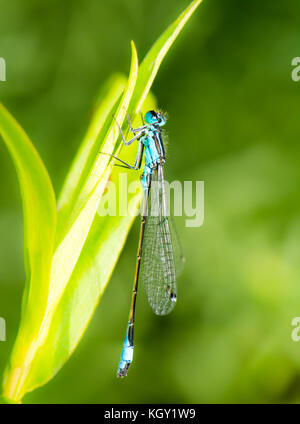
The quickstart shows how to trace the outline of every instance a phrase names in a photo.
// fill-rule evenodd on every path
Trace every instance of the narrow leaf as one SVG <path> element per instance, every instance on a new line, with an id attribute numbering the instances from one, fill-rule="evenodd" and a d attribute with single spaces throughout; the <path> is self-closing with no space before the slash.
<path id="1" fill-rule="evenodd" d="M 69 219 L 69 229 L 59 243 L 53 256 L 50 277 L 42 297 L 48 301 L 41 321 L 36 320 L 38 324 L 35 331 L 30 335 L 23 331 L 19 332 L 10 369 L 7 372 L 4 387 L 4 395 L 16 401 L 20 400 L 25 393 L 50 379 L 55 372 L 55 368 L 50 366 L 48 362 L 37 368 L 35 363 L 37 357 L 44 347 L 55 311 L 60 300 L 63 295 L 82 250 L 94 219 L 98 205 L 112 170 L 113 163 L 106 160 L 105 166 L 98 156 L 91 171 L 89 189 L 82 198 L 80 205 Z M 132 42 L 132 64 L 127 86 L 117 113 L 120 119 L 124 116 L 124 112 L 128 107 L 133 92 L 137 77 L 138 65 L 136 49 Z M 114 127 L 111 125 L 106 137 L 106 143 L 111 145 L 112 150 L 117 138 Z M 50 354 L 49 350 L 46 345 L 45 350 Z M 23 339 L 26 333 L 26 341 Z M 17 364 L 15 358 L 19 358 Z"/>
<path id="2" fill-rule="evenodd" d="M 36 376 L 40 375 L 39 385 L 44 383 L 41 373 L 38 374 L 38 370 L 44 370 L 48 368 L 56 373 L 67 360 L 79 342 L 88 324 L 100 298 L 103 293 L 119 257 L 140 204 L 142 191 L 138 172 L 131 171 L 127 173 L 128 186 L 132 184 L 132 192 L 128 194 L 128 213 L 124 216 L 119 216 L 119 200 L 125 196 L 119 183 L 119 175 L 127 172 L 115 166 L 111 174 L 109 182 L 114 185 L 116 190 L 103 198 L 101 203 L 117 199 L 116 206 L 117 216 L 101 216 L 100 212 L 96 215 L 89 234 L 79 259 L 62 298 L 55 311 L 44 347 L 38 351 L 35 363 L 37 374 L 32 375 L 36 382 Z M 148 96 L 145 105 L 145 110 L 156 108 L 156 102 L 152 96 Z M 134 155 L 131 151 L 126 155 L 125 160 L 132 160 Z M 98 211 L 102 210 L 99 206 Z"/>
<path id="3" fill-rule="evenodd" d="M 23 204 L 25 243 L 25 262 L 27 278 L 23 300 L 23 310 L 19 332 L 19 341 L 15 346 L 11 361 L 11 367 L 15 368 L 10 379 L 6 379 L 6 389 L 4 395 L 11 396 L 13 382 L 17 380 L 18 369 L 22 362 L 22 355 L 20 351 L 24 349 L 27 344 L 27 339 L 36 333 L 36 326 L 45 311 L 47 300 L 48 286 L 55 234 L 56 218 L 56 205 L 54 193 L 48 174 L 38 154 L 27 136 L 19 125 L 4 107 L 0 104 L 0 132 L 14 162 L 20 184 Z"/>

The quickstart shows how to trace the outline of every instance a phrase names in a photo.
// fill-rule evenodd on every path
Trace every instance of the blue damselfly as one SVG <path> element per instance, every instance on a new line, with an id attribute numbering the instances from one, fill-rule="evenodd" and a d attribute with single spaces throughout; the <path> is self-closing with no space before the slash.
<path id="1" fill-rule="evenodd" d="M 128 146 L 138 139 L 138 148 L 135 162 L 133 166 L 113 156 L 127 168 L 137 170 L 141 169 L 143 154 L 145 158 L 145 162 L 141 181 L 144 195 L 143 200 L 140 238 L 138 248 L 136 271 L 134 283 L 129 318 L 124 344 L 117 373 L 118 377 L 126 376 L 133 357 L 134 339 L 135 308 L 139 281 L 141 280 L 145 288 L 147 300 L 156 315 L 165 315 L 171 312 L 176 303 L 177 295 L 176 280 L 182 268 L 184 258 L 182 254 L 176 231 L 169 217 L 165 191 L 164 176 L 165 150 L 162 135 L 162 128 L 166 123 L 166 117 L 160 112 L 150 111 L 145 114 L 142 127 L 133 129 L 128 115 L 129 129 L 134 135 L 127 143 L 120 127 L 117 123 L 124 145 Z"/>

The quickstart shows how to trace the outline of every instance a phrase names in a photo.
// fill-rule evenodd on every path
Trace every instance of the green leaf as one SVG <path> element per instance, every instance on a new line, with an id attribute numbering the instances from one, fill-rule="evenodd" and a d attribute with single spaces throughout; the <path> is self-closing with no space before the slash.
<path id="1" fill-rule="evenodd" d="M 57 246 L 52 258 L 50 277 L 48 273 L 48 284 L 41 296 L 46 304 L 41 321 L 35 316 L 35 331 L 29 334 L 20 328 L 10 365 L 6 372 L 4 382 L 4 396 L 17 401 L 21 399 L 25 393 L 40 385 L 41 377 L 44 382 L 51 378 L 55 370 L 51 363 L 46 362 L 37 369 L 35 365 L 39 352 L 45 349 L 49 356 L 52 353 L 45 344 L 53 316 L 75 267 L 94 219 L 100 199 L 112 171 L 113 165 L 110 160 L 100 160 L 98 154 L 88 178 L 89 191 L 85 187 L 85 193 L 81 194 L 80 207 L 74 209 L 68 220 L 69 224 L 68 230 Z M 132 61 L 130 74 L 127 85 L 116 114 L 120 122 L 124 117 L 125 113 L 132 95 L 137 77 L 138 65 L 136 49 L 132 42 Z M 118 138 L 113 124 L 111 123 L 104 142 L 113 149 Z M 35 312 L 35 308 L 31 307 L 31 313 Z"/>
<path id="2" fill-rule="evenodd" d="M 88 237 L 70 280 L 53 317 L 45 345 L 37 354 L 35 362 L 36 373 L 33 378 L 40 385 L 44 383 L 44 372 L 47 367 L 52 374 L 58 371 L 73 352 L 81 338 L 88 324 L 100 298 L 103 293 L 119 257 L 136 214 L 141 200 L 141 187 L 139 173 L 133 172 L 127 173 L 128 184 L 135 182 L 136 191 L 128 194 L 129 213 L 125 216 L 104 216 L 96 215 Z M 110 176 L 110 184 L 115 184 L 116 193 L 111 192 L 104 196 L 101 203 L 105 202 L 108 198 L 119 199 L 124 195 L 119 185 L 119 176 L 125 171 L 115 166 Z M 156 102 L 150 94 L 145 103 L 145 110 L 156 108 Z M 126 152 L 125 160 L 133 160 L 132 152 Z M 115 210 L 119 211 L 119 203 L 117 199 Z"/>
<path id="3" fill-rule="evenodd" d="M 109 184 L 115 183 L 116 195 L 120 202 L 124 202 L 125 189 L 119 183 L 119 175 L 125 172 L 114 166 L 115 161 L 111 156 L 99 154 L 99 151 L 120 156 L 129 163 L 133 163 L 136 152 L 135 143 L 123 150 L 118 129 L 111 115 L 122 125 L 126 114 L 126 110 L 130 110 L 135 127 L 140 124 L 138 112 L 156 108 L 156 101 L 149 92 L 159 67 L 168 50 L 186 23 L 202 0 L 193 2 L 155 43 L 143 62 L 138 73 L 137 55 L 132 42 L 132 61 L 130 74 L 126 88 L 122 77 L 117 77 L 108 83 L 96 110 L 95 116 L 70 170 L 60 197 L 55 247 L 48 286 L 44 288 L 43 299 L 46 304 L 42 318 L 35 327 L 36 331 L 29 334 L 20 330 L 10 365 L 7 369 L 3 395 L 18 402 L 29 391 L 44 384 L 52 378 L 68 359 L 81 338 L 112 273 L 125 242 L 141 200 L 141 189 L 138 172 L 126 171 L 128 183 L 135 182 L 135 189 L 128 195 L 129 211 L 125 216 L 102 216 L 97 212 L 113 194 L 104 192 Z M 128 127 L 126 119 L 124 130 Z M 28 339 L 24 340 L 24 333 Z M 116 207 L 120 206 L 117 200 Z"/>
<path id="4" fill-rule="evenodd" d="M 22 353 L 28 345 L 28 340 L 36 334 L 38 323 L 42 318 L 46 308 L 50 269 L 54 245 L 56 221 L 56 205 L 54 192 L 47 172 L 38 154 L 27 136 L 19 125 L 4 107 L 0 104 L 0 132 L 14 162 L 20 185 L 23 203 L 25 242 L 25 262 L 27 278 L 24 293 L 21 323 L 19 330 L 18 342 L 16 343 L 12 357 L 13 368 L 11 378 L 17 382 L 18 376 L 18 369 L 22 362 Z"/>

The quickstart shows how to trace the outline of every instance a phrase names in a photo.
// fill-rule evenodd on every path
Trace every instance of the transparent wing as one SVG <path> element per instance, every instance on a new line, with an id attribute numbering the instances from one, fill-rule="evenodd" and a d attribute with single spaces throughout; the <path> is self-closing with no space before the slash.
<path id="1" fill-rule="evenodd" d="M 167 216 L 165 200 L 163 173 L 162 167 L 158 165 L 158 169 L 154 170 L 152 174 L 150 195 L 148 201 L 148 214 L 144 233 L 140 274 L 141 279 L 145 288 L 147 299 L 154 312 L 158 315 L 165 315 L 171 312 L 175 305 L 177 296 L 176 281 L 176 262 L 173 247 L 173 243 L 176 239 L 176 233 L 172 236 L 170 230 L 170 223 Z"/>
<path id="2" fill-rule="evenodd" d="M 183 270 L 184 266 L 185 259 L 182 248 L 181 244 L 175 224 L 172 216 L 169 216 L 169 226 L 171 237 L 173 249 L 174 263 L 175 261 L 176 278 L 178 279 Z"/>

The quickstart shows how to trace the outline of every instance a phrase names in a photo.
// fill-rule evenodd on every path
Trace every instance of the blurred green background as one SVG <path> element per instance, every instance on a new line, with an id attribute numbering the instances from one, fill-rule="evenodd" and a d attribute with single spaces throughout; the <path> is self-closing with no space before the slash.
<path id="1" fill-rule="evenodd" d="M 291 80 L 292 58 L 300 55 L 300 2 L 296 0 L 226 0 L 205 0 L 171 50 L 159 73 L 153 89 L 163 110 L 168 111 L 169 158 L 167 170 L 168 180 L 205 180 L 205 222 L 201 228 L 184 228 L 185 217 L 176 219 L 186 258 L 186 267 L 179 284 L 179 301 L 171 316 L 161 318 L 154 315 L 148 306 L 142 291 L 138 299 L 135 361 L 128 378 L 120 381 L 115 376 L 128 315 L 139 228 L 137 220 L 107 290 L 79 347 L 66 365 L 50 383 L 25 397 L 24 402 L 52 403 L 247 402 L 300 402 L 300 344 L 291 340 L 291 318 L 300 315 L 300 125 L 299 104 L 300 84 Z M 0 82 L 0 98 L 29 134 L 48 169 L 57 194 L 90 119 L 95 99 L 101 85 L 114 71 L 128 72 L 130 57 L 130 39 L 135 40 L 141 60 L 160 32 L 188 5 L 188 0 L 112 0 L 36 1 L 0 0 L 0 55 L 7 60 L 7 83 Z M 13 165 L 3 143 L 0 147 L 0 314 L 7 322 L 7 343 L 0 343 L 0 370 L 2 374 L 17 332 L 24 281 L 22 211 L 19 189 Z"/>

